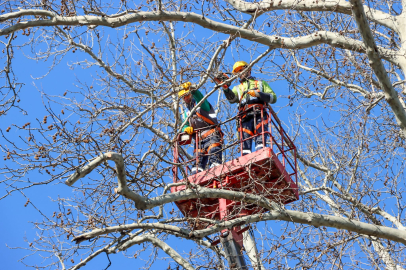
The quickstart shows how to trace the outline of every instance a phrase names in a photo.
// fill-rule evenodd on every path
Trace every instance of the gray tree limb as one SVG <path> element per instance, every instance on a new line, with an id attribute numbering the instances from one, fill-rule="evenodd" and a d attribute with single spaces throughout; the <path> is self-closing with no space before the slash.
<path id="1" fill-rule="evenodd" d="M 109 152 L 99 156 L 83 167 L 79 169 L 66 180 L 65 182 L 68 186 L 72 186 L 76 181 L 90 173 L 91 171 L 103 162 L 107 160 L 113 160 L 116 164 L 116 169 L 118 180 L 118 186 L 115 190 L 117 193 L 133 201 L 138 209 L 146 209 L 146 199 L 140 195 L 135 193 L 128 188 L 127 183 L 124 162 L 122 155 L 114 152 Z"/>
<path id="2" fill-rule="evenodd" d="M 167 244 L 158 238 L 150 234 L 147 235 L 139 236 L 138 236 L 129 241 L 125 242 L 122 246 L 119 246 L 118 250 L 125 250 L 129 248 L 134 245 L 139 244 L 146 242 L 149 242 L 156 246 L 160 248 L 171 257 L 179 264 L 185 268 L 186 269 L 190 270 L 194 270 L 195 268 L 177 252 L 171 247 Z"/>
<path id="3" fill-rule="evenodd" d="M 169 203 L 184 200 L 199 198 L 224 198 L 232 200 L 255 204 L 271 211 L 266 214 L 253 215 L 228 221 L 224 221 L 209 228 L 191 232 L 190 237 L 202 238 L 227 228 L 231 228 L 238 225 L 247 224 L 264 220 L 282 220 L 311 225 L 316 226 L 325 226 L 343 229 L 363 234 L 387 239 L 406 244 L 406 232 L 404 231 L 383 226 L 375 225 L 346 218 L 287 210 L 279 208 L 278 205 L 267 199 L 267 198 L 243 192 L 237 192 L 229 190 L 208 188 L 192 185 L 193 188 L 186 189 L 175 193 L 165 194 L 152 198 L 147 198 L 135 193 L 128 188 L 125 173 L 124 161 L 121 155 L 117 153 L 109 152 L 98 157 L 72 175 L 66 180 L 66 184 L 70 186 L 79 179 L 87 175 L 97 166 L 105 160 L 112 160 L 116 163 L 116 167 L 118 178 L 118 186 L 116 192 L 133 201 L 138 209 L 142 210 L 149 209 Z M 103 229 L 99 229 L 98 233 L 103 234 Z M 116 227 L 111 230 L 119 230 Z"/>
<path id="4" fill-rule="evenodd" d="M 272 210 L 268 213 L 264 213 L 247 216 L 227 221 L 222 221 L 208 228 L 200 230 L 190 231 L 170 225 L 164 225 L 160 223 L 136 224 L 136 223 L 127 225 L 115 226 L 103 229 L 98 229 L 78 236 L 73 240 L 80 241 L 90 239 L 94 237 L 114 232 L 124 231 L 142 227 L 146 229 L 150 228 L 163 229 L 167 228 L 166 232 L 175 234 L 179 233 L 183 235 L 187 234 L 192 239 L 198 238 L 199 239 L 219 232 L 225 229 L 243 225 L 262 221 L 279 220 L 311 225 L 317 227 L 323 226 L 346 230 L 362 234 L 390 240 L 401 243 L 406 244 L 406 231 L 396 229 L 367 223 L 347 218 L 337 216 L 325 215 L 308 212 L 307 213 L 291 210 L 281 209 L 283 210 Z M 199 193 L 205 193 L 206 191 L 199 190 Z"/>
<path id="5" fill-rule="evenodd" d="M 352 7 L 353 11 L 353 15 L 355 19 L 366 47 L 366 53 L 370 61 L 370 65 L 378 79 L 380 83 L 385 95 L 385 99 L 390 106 L 401 129 L 405 138 L 406 136 L 406 113 L 399 99 L 398 94 L 393 87 L 385 68 L 381 60 L 381 57 L 370 28 L 367 20 L 363 6 L 360 0 L 350 0 Z"/>
<path id="6" fill-rule="evenodd" d="M 344 0 L 334 0 L 320 1 L 306 0 L 302 1 L 290 0 L 279 0 L 281 1 L 266 0 L 256 3 L 248 2 L 240 0 L 224 0 L 236 9 L 244 13 L 252 14 L 258 10 L 259 15 L 268 11 L 277 10 L 285 10 L 289 9 L 299 11 L 317 11 L 326 12 L 326 11 L 342 13 L 343 14 L 352 15 L 351 6 L 349 2 Z M 376 9 L 372 9 L 365 5 L 364 6 L 367 13 L 367 18 L 370 20 L 385 26 L 395 31 L 399 30 L 397 23 L 396 17 Z"/>
<path id="7" fill-rule="evenodd" d="M 72 25 L 91 25 L 113 27 L 113 28 L 141 21 L 179 21 L 195 23 L 203 27 L 214 31 L 238 36 L 245 39 L 268 46 L 272 49 L 278 48 L 293 49 L 301 49 L 323 44 L 328 44 L 332 46 L 365 53 L 366 49 L 363 42 L 345 37 L 337 33 L 325 31 L 320 31 L 317 33 L 305 36 L 293 38 L 289 38 L 264 34 L 255 30 L 246 29 L 224 23 L 214 21 L 195 13 L 177 12 L 142 12 L 127 14 L 115 18 L 92 16 L 88 15 L 67 17 L 59 16 L 51 12 L 47 12 L 49 16 L 53 15 L 52 19 L 46 20 L 39 20 L 20 22 L 0 30 L 0 36 L 9 34 L 13 32 L 31 27 L 45 26 Z M 398 64 L 396 52 L 383 48 L 379 48 L 384 59 L 392 62 Z M 0 15 L 0 22 L 9 19 L 9 17 L 17 17 L 12 13 Z M 25 16 L 24 11 L 26 11 L 29 16 L 32 10 L 24 10 L 17 13 L 19 17 Z"/>

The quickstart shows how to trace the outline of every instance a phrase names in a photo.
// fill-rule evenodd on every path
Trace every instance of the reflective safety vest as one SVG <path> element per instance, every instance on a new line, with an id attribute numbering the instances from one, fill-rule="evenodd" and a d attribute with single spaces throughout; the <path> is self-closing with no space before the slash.
<path id="1" fill-rule="evenodd" d="M 244 97 L 243 95 L 244 91 L 249 90 L 254 90 L 258 92 L 263 92 L 263 85 L 262 81 L 255 80 L 255 85 L 254 89 L 245 89 L 245 87 L 244 82 L 240 84 L 237 90 L 238 94 L 238 98 L 240 102 L 240 107 L 242 107 L 249 104 L 264 104 L 264 102 L 260 99 L 257 97 L 253 97 L 246 93 L 245 93 Z M 249 88 L 250 83 L 249 81 L 245 81 L 247 82 Z"/>

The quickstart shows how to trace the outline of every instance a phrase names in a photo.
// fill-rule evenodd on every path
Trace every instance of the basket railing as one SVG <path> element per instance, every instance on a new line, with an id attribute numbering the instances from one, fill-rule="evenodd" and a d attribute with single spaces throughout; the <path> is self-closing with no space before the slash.
<path id="1" fill-rule="evenodd" d="M 249 109 L 256 110 L 261 119 L 267 119 L 262 121 L 261 120 L 262 132 L 254 135 L 247 138 L 243 139 L 242 128 L 236 130 L 239 134 L 237 140 L 227 143 L 223 143 L 221 151 L 223 151 L 223 155 L 230 148 L 239 145 L 241 157 L 243 154 L 243 142 L 250 139 L 254 139 L 255 137 L 262 136 L 262 142 L 267 142 L 263 146 L 271 148 L 281 163 L 288 174 L 297 185 L 297 150 L 293 142 L 284 129 L 280 120 L 270 105 L 265 105 L 264 106 L 252 107 Z M 190 167 L 195 163 L 197 167 L 199 159 L 205 156 L 209 156 L 209 154 L 200 155 L 196 155 L 192 158 L 188 158 L 182 146 L 193 142 L 195 145 L 195 149 L 198 149 L 202 133 L 210 129 L 224 126 L 226 124 L 233 121 L 237 121 L 237 126 L 241 127 L 245 113 L 241 112 L 235 116 L 217 125 L 201 129 L 196 129 L 194 135 L 189 135 L 185 133 L 180 133 L 175 141 L 173 149 L 174 159 L 174 163 L 178 165 L 173 166 L 174 182 L 178 182 L 191 175 L 191 171 Z M 183 168 L 182 177 L 179 177 L 179 173 L 178 166 L 182 166 Z M 269 125 L 265 128 L 265 124 Z M 215 152 L 210 155 L 216 154 Z"/>

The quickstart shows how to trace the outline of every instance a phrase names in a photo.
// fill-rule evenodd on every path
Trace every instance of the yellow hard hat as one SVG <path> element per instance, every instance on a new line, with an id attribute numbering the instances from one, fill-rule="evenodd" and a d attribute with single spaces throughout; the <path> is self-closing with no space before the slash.
<path id="1" fill-rule="evenodd" d="M 180 98 L 188 94 L 189 93 L 190 85 L 191 87 L 191 82 L 187 82 L 182 84 L 181 85 L 180 87 L 184 89 L 178 92 L 178 97 Z"/>
<path id="2" fill-rule="evenodd" d="M 248 65 L 248 63 L 244 61 L 238 61 L 234 64 L 232 72 L 235 73 L 237 73 L 241 71 L 243 67 L 249 66 Z"/>
<path id="3" fill-rule="evenodd" d="M 188 95 L 189 91 L 190 90 L 182 90 L 178 92 L 178 97 L 181 98 L 187 95 Z"/>

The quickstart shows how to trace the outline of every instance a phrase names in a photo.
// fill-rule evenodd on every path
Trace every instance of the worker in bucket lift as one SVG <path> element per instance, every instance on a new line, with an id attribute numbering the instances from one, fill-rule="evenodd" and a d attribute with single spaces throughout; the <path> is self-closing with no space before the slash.
<path id="1" fill-rule="evenodd" d="M 203 130 L 198 133 L 199 138 L 194 137 L 198 140 L 198 145 L 195 144 L 195 150 L 198 161 L 192 168 L 192 174 L 205 170 L 207 165 L 213 167 L 222 163 L 222 138 L 223 134 L 219 126 L 216 114 L 213 108 L 209 102 L 206 99 L 195 111 L 189 118 L 182 130 L 188 134 L 196 136 L 195 130 L 203 128 Z M 183 115 L 184 121 L 190 115 L 190 111 L 204 98 L 203 94 L 198 90 L 191 90 L 191 82 L 187 82 L 181 85 L 181 90 L 178 94 L 179 98 L 182 98 L 186 105 L 189 111 L 185 112 Z"/>
<path id="2" fill-rule="evenodd" d="M 266 81 L 258 80 L 251 75 L 251 70 L 245 61 L 237 61 L 234 65 L 232 70 L 233 74 L 237 74 L 240 82 L 239 86 L 234 86 L 231 91 L 228 86 L 223 85 L 223 90 L 227 99 L 231 103 L 239 103 L 239 112 L 241 116 L 241 127 L 238 128 L 238 134 L 242 131 L 243 140 L 263 132 L 261 123 L 264 121 L 264 128 L 266 132 L 268 129 L 268 116 L 264 110 L 263 120 L 261 117 L 261 109 L 265 104 L 270 103 L 272 104 L 276 102 L 277 96 Z M 255 145 L 255 150 L 262 149 L 266 144 L 266 133 L 264 136 L 265 142 L 262 141 L 263 137 L 260 135 L 254 138 L 256 146 Z M 243 155 L 251 153 L 252 142 L 252 138 L 243 142 Z"/>

